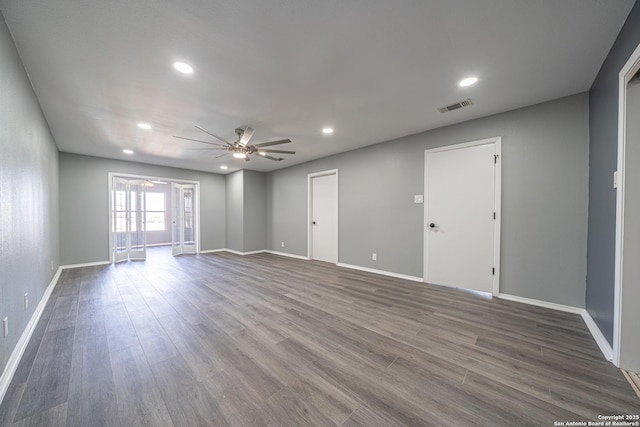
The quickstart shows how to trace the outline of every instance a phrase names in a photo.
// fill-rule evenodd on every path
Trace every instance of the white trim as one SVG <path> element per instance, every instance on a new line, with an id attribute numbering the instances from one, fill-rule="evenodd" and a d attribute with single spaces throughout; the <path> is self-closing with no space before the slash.
<path id="1" fill-rule="evenodd" d="M 107 265 L 113 263 L 110 261 L 100 261 L 96 262 L 80 263 L 78 264 L 64 265 L 59 268 L 63 269 L 68 269 L 85 267 L 96 266 Z"/>
<path id="2" fill-rule="evenodd" d="M 262 253 L 267 253 L 275 255 L 293 258 L 304 260 L 309 260 L 309 258 L 304 256 L 287 253 L 274 251 L 270 250 L 262 250 L 247 252 L 242 252 L 226 248 L 218 249 L 201 251 L 200 254 L 226 252 L 234 254 L 243 256 Z"/>
<path id="3" fill-rule="evenodd" d="M 225 247 L 224 251 L 234 254 L 243 256 L 257 254 L 266 252 L 266 250 L 258 250 L 254 251 L 244 252 L 239 251 L 226 248 Z"/>
<path id="4" fill-rule="evenodd" d="M 332 175 L 336 175 L 337 182 L 336 197 L 336 206 L 338 211 L 337 216 L 337 221 L 338 221 L 336 233 L 337 233 L 336 240 L 336 247 L 335 249 L 338 261 L 339 259 L 339 171 L 338 168 L 307 174 L 308 183 L 307 181 L 307 214 L 308 218 L 307 229 L 307 259 L 313 259 L 313 233 L 312 229 L 313 217 L 313 207 L 312 198 L 313 194 L 312 179 L 323 176 Z"/>
<path id="5" fill-rule="evenodd" d="M 200 251 L 199 253 L 202 254 L 214 253 L 223 252 L 227 250 L 223 248 L 224 249 L 216 249 Z"/>
<path id="6" fill-rule="evenodd" d="M 8 360 L 0 379 L 0 403 L 2 402 L 20 362 L 25 350 L 36 327 L 43 311 L 57 283 L 61 273 L 64 267 L 59 267 L 51 280 L 35 310 L 26 326 Z"/>
<path id="7" fill-rule="evenodd" d="M 540 307 L 547 308 L 554 310 L 566 312 L 576 314 L 582 315 L 584 309 L 577 307 L 565 305 L 534 299 L 512 295 L 508 294 L 500 293 L 497 296 L 502 299 L 508 300 L 512 301 Z"/>
<path id="8" fill-rule="evenodd" d="M 305 256 L 288 253 L 269 250 L 267 250 L 263 251 L 263 252 L 275 255 L 293 258 L 304 260 L 309 260 L 311 259 Z"/>
<path id="9" fill-rule="evenodd" d="M 501 226 L 501 161 L 502 157 L 501 148 L 501 136 L 500 136 L 469 142 L 451 145 L 425 150 L 424 161 L 424 185 L 423 192 L 425 199 L 424 203 L 423 222 L 423 274 L 425 282 L 428 276 L 427 272 L 428 266 L 427 262 L 429 233 L 426 226 L 428 219 L 428 197 L 427 193 L 428 185 L 428 158 L 429 154 L 453 150 L 463 149 L 483 145 L 494 144 L 494 153 L 497 157 L 494 169 L 494 211 L 496 214 L 496 218 L 494 222 L 494 232 L 493 241 L 494 245 L 493 262 L 493 267 L 495 270 L 492 280 L 492 294 L 497 297 L 500 292 Z"/>
<path id="10" fill-rule="evenodd" d="M 342 263 L 335 264 L 339 267 L 347 268 L 366 272 L 397 278 L 412 281 L 420 282 L 424 282 L 424 278 L 420 277 L 413 276 L 381 270 L 380 270 L 354 265 Z"/>
<path id="11" fill-rule="evenodd" d="M 619 73 L 618 86 L 619 90 L 618 99 L 618 140 L 616 208 L 615 262 L 614 288 L 614 310 L 613 351 L 613 363 L 620 368 L 620 362 L 622 307 L 623 280 L 622 276 L 624 257 L 623 253 L 624 235 L 624 205 L 626 138 L 626 100 L 627 84 L 640 64 L 640 45 L 638 45 Z"/>
<path id="12" fill-rule="evenodd" d="M 499 293 L 499 298 L 516 302 L 537 306 L 554 310 L 576 314 L 580 315 L 603 355 L 608 361 L 613 362 L 613 350 L 600 330 L 586 309 L 565 305 L 558 304 L 539 300 L 512 295 Z"/>
<path id="13" fill-rule="evenodd" d="M 604 356 L 608 361 L 613 362 L 613 350 L 597 325 L 587 310 L 583 310 L 582 317 L 586 325 L 601 351 Z"/>

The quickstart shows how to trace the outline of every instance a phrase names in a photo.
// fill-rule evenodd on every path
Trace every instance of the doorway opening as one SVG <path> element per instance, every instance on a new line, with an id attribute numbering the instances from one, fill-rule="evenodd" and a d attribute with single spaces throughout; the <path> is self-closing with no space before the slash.
<path id="1" fill-rule="evenodd" d="M 640 296 L 640 267 L 636 261 L 640 255 L 640 168 L 636 167 L 640 159 L 640 123 L 637 119 L 640 114 L 640 46 L 639 44 L 619 74 L 618 139 L 618 148 L 617 169 L 614 182 L 617 188 L 616 199 L 615 273 L 614 282 L 614 303 L 613 362 L 616 366 L 634 372 L 640 372 L 640 331 L 636 326 L 640 321 L 640 312 L 637 307 Z"/>
<path id="2" fill-rule="evenodd" d="M 110 262 L 117 262 L 129 260 L 145 260 L 148 254 L 147 247 L 158 247 L 153 253 L 158 253 L 162 248 L 171 249 L 172 255 L 195 254 L 199 253 L 199 182 L 145 176 L 109 173 L 109 252 Z"/>
<path id="3" fill-rule="evenodd" d="M 337 264 L 338 260 L 338 238 L 339 234 L 338 195 L 338 169 L 308 174 L 308 258 Z"/>

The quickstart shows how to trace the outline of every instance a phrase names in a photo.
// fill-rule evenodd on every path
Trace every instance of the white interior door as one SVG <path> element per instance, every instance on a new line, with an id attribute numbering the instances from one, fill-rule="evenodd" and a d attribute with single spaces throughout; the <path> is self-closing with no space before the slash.
<path id="1" fill-rule="evenodd" d="M 126 260 L 144 260 L 146 256 L 145 209 L 146 196 L 144 182 L 140 180 L 130 180 L 114 177 L 112 187 L 113 243 L 114 261 L 118 262 Z"/>
<path id="2" fill-rule="evenodd" d="M 312 259 L 334 263 L 338 262 L 338 178 L 336 173 L 331 173 L 333 174 L 311 177 L 312 207 Z"/>
<path id="3" fill-rule="evenodd" d="M 172 253 L 174 256 L 182 254 L 193 254 L 197 253 L 196 207 L 196 186 L 193 184 L 182 184 L 172 183 L 172 216 L 173 220 L 172 229 Z"/>
<path id="4" fill-rule="evenodd" d="M 499 256 L 496 260 L 496 238 L 499 234 L 496 229 L 499 225 L 499 205 L 496 201 L 499 194 L 496 188 L 499 146 L 499 138 L 475 145 L 474 143 L 426 151 L 425 162 L 425 281 L 429 283 L 480 291 L 497 293 L 494 282 Z"/>

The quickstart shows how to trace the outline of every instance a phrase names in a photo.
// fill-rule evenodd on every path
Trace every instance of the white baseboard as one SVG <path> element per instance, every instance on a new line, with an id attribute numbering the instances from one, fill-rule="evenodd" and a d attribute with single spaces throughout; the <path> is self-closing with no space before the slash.
<path id="1" fill-rule="evenodd" d="M 217 253 L 226 251 L 226 249 L 222 248 L 224 249 L 216 249 L 200 251 L 199 254 Z"/>
<path id="2" fill-rule="evenodd" d="M 274 251 L 270 250 L 266 250 L 263 252 L 281 256 L 299 259 L 304 260 L 311 260 L 308 257 L 289 253 Z"/>
<path id="3" fill-rule="evenodd" d="M 566 305 L 558 304 L 540 300 L 533 299 L 507 294 L 500 293 L 498 297 L 502 299 L 508 300 L 541 307 L 547 308 L 560 311 L 582 315 L 584 309 L 576 307 Z"/>
<path id="4" fill-rule="evenodd" d="M 613 350 L 597 325 L 587 310 L 583 310 L 582 317 L 586 325 L 601 351 L 607 360 L 613 363 Z"/>
<path id="5" fill-rule="evenodd" d="M 261 250 L 245 252 L 238 251 L 230 249 L 224 249 L 224 251 L 238 255 L 244 256 L 249 255 L 257 254 L 266 252 L 266 250 Z"/>
<path id="6" fill-rule="evenodd" d="M 341 263 L 335 264 L 340 267 L 363 271 L 381 275 L 413 281 L 420 282 L 424 282 L 424 279 L 421 277 L 407 275 L 381 270 L 374 269 L 360 266 Z"/>
<path id="7" fill-rule="evenodd" d="M 12 380 L 21 359 L 45 307 L 59 279 L 63 267 L 59 267 L 51 280 L 34 312 L 26 326 L 10 356 L 0 379 L 0 402 L 2 402 Z"/>
<path id="8" fill-rule="evenodd" d="M 65 265 L 61 266 L 60 269 L 68 269 L 85 267 L 96 266 L 107 265 L 112 263 L 109 261 L 99 261 L 97 262 L 93 262 L 77 264 Z"/>
<path id="9" fill-rule="evenodd" d="M 604 357 L 609 361 L 613 363 L 613 351 L 606 339 L 593 319 L 586 309 L 570 306 L 558 304 L 506 294 L 499 294 L 499 298 L 547 308 L 581 315 L 582 318 L 589 331 L 596 342 Z"/>

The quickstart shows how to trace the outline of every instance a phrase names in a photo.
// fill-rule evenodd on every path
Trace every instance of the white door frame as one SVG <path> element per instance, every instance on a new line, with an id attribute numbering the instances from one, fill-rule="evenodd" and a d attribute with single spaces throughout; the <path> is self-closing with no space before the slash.
<path id="1" fill-rule="evenodd" d="M 158 176 L 140 175 L 112 172 L 108 172 L 108 187 L 109 211 L 108 234 L 109 262 L 113 264 L 113 223 L 112 212 L 113 208 L 112 191 L 113 177 L 117 177 L 127 179 L 155 180 L 164 181 L 169 183 L 173 182 L 183 184 L 194 184 L 196 188 L 196 200 L 197 204 L 196 209 L 196 224 L 197 228 L 195 238 L 196 236 L 196 253 L 200 253 L 200 181 L 196 181 L 162 177 Z"/>
<path id="2" fill-rule="evenodd" d="M 425 150 L 424 185 L 424 193 L 428 188 L 428 163 L 427 159 L 429 154 L 440 152 L 467 148 L 481 145 L 494 144 L 495 148 L 495 158 L 496 166 L 494 170 L 494 187 L 495 191 L 494 202 L 494 210 L 496 213 L 496 218 L 494 222 L 494 248 L 493 261 L 495 272 L 493 276 L 492 291 L 493 296 L 499 296 L 500 270 L 500 247 L 501 225 L 501 136 L 489 138 L 470 142 L 446 146 Z M 430 234 L 427 229 L 428 215 L 428 195 L 424 194 L 425 205 L 424 206 L 423 231 L 424 240 L 423 267 L 424 281 L 428 276 L 428 266 L 427 259 L 429 238 Z"/>
<path id="3" fill-rule="evenodd" d="M 339 169 L 334 169 L 308 174 L 308 189 L 307 193 L 308 197 L 307 210 L 308 210 L 307 251 L 307 259 L 313 259 L 313 183 L 313 178 L 322 177 L 320 176 L 336 175 L 336 179 L 338 183 L 336 195 L 336 208 L 338 211 L 338 223 L 336 229 L 336 243 L 335 254 L 336 252 L 338 263 L 339 261 L 339 186 Z"/>
<path id="4" fill-rule="evenodd" d="M 616 220 L 615 255 L 614 298 L 614 309 L 613 352 L 613 362 L 615 366 L 620 367 L 621 347 L 622 298 L 623 286 L 623 268 L 624 256 L 623 252 L 624 236 L 624 211 L 626 132 L 626 112 L 627 84 L 640 67 L 640 46 L 639 44 L 619 73 L 618 132 L 617 165 Z"/>

